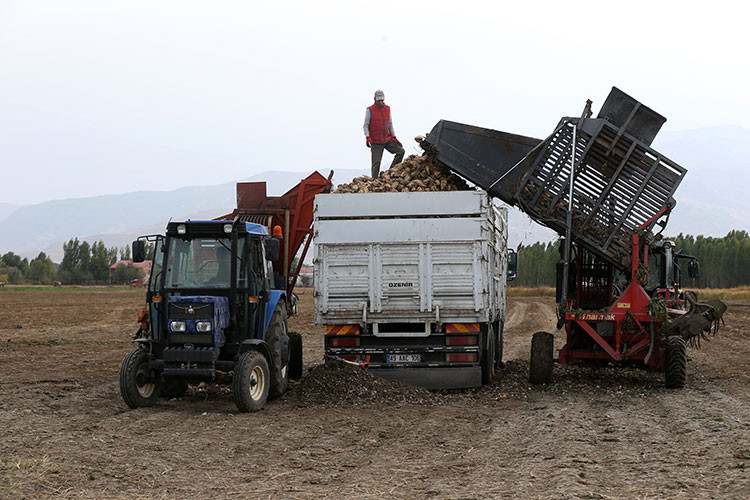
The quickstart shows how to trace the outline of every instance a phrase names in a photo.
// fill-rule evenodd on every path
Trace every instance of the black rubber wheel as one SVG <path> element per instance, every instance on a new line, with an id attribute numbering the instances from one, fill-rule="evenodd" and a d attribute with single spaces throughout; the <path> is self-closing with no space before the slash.
<path id="1" fill-rule="evenodd" d="M 300 379 L 302 377 L 303 365 L 303 357 L 302 338 L 300 334 L 296 332 L 288 332 L 289 340 L 290 359 L 289 360 L 289 378 L 296 380 Z"/>
<path id="2" fill-rule="evenodd" d="M 496 336 L 497 340 L 496 347 L 495 364 L 497 370 L 502 366 L 503 356 L 503 351 L 504 343 L 503 334 L 504 322 L 499 320 L 496 324 Z"/>
<path id="3" fill-rule="evenodd" d="M 687 363 L 686 344 L 684 339 L 679 336 L 671 336 L 667 338 L 665 377 L 665 383 L 667 388 L 682 388 L 686 385 L 687 377 Z"/>
<path id="4" fill-rule="evenodd" d="M 233 398 L 238 409 L 242 412 L 254 412 L 260 410 L 268 400 L 270 380 L 268 363 L 263 355 L 257 351 L 251 350 L 242 354 L 236 364 L 232 381 Z"/>
<path id="5" fill-rule="evenodd" d="M 483 348 L 481 353 L 482 357 L 480 364 L 481 365 L 482 379 L 482 385 L 490 384 L 493 379 L 496 365 L 495 360 L 497 342 L 495 337 L 495 333 L 491 323 L 488 323 L 486 333 L 487 344 L 486 348 Z"/>
<path id="6" fill-rule="evenodd" d="M 125 402 L 130 408 L 149 407 L 154 405 L 158 400 L 162 384 L 162 377 L 149 373 L 148 354 L 144 349 L 135 349 L 126 355 L 121 365 L 120 372 L 120 388 L 121 394 Z"/>
<path id="7" fill-rule="evenodd" d="M 264 336 L 264 340 L 270 349 L 272 358 L 271 363 L 269 398 L 273 399 L 279 397 L 286 392 L 288 387 L 289 371 L 289 364 L 288 360 L 284 360 L 282 354 L 282 341 L 288 342 L 286 307 L 281 301 L 275 309 L 267 330 Z"/>
<path id="8" fill-rule="evenodd" d="M 552 334 L 545 332 L 535 332 L 532 339 L 530 358 L 530 374 L 529 378 L 530 382 L 535 384 L 548 383 L 551 381 L 553 369 L 553 360 L 554 338 Z"/>
<path id="9" fill-rule="evenodd" d="M 188 384 L 187 380 L 181 379 L 172 378 L 170 379 L 164 379 L 161 390 L 161 397 L 170 399 L 173 398 L 180 398 L 184 397 L 186 393 L 188 388 Z"/>

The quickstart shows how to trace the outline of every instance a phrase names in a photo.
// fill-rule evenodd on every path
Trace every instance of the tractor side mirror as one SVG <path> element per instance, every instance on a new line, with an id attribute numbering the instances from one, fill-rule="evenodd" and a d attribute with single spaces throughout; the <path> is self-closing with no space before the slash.
<path id="1" fill-rule="evenodd" d="M 518 262 L 518 258 L 517 254 L 514 250 L 510 249 L 508 251 L 508 263 L 507 278 L 510 282 L 515 279 L 517 275 Z"/>
<path id="2" fill-rule="evenodd" d="M 143 262 L 146 257 L 145 245 L 145 241 L 141 240 L 137 240 L 132 242 L 132 258 L 133 262 L 138 263 Z"/>
<path id="3" fill-rule="evenodd" d="M 699 278 L 700 272 L 700 266 L 699 261 L 695 259 L 691 259 L 688 264 L 688 274 L 690 278 L 694 278 L 695 279 Z"/>
<path id="4" fill-rule="evenodd" d="M 266 241 L 266 259 L 273 262 L 277 261 L 279 259 L 280 247 L 280 240 L 276 238 L 272 238 L 267 240 Z"/>

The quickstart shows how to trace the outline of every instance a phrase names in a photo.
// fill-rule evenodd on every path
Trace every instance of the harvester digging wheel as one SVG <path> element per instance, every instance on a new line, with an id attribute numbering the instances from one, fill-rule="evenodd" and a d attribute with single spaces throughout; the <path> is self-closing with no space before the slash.
<path id="1" fill-rule="evenodd" d="M 296 332 L 288 332 L 289 340 L 290 357 L 289 360 L 289 378 L 296 380 L 300 379 L 302 376 L 303 366 L 302 343 L 302 339 L 300 334 Z"/>
<path id="2" fill-rule="evenodd" d="M 163 379 L 159 376 L 152 378 L 149 373 L 148 353 L 143 349 L 135 349 L 126 355 L 121 365 L 120 372 L 120 389 L 123 399 L 130 408 L 147 407 L 155 405 L 159 397 Z"/>
<path id="3" fill-rule="evenodd" d="M 269 389 L 269 371 L 268 364 L 264 356 L 258 351 L 251 350 L 244 353 L 239 359 L 235 367 L 232 383 L 232 390 L 235 403 L 239 410 L 243 412 L 254 412 L 260 410 L 264 405 L 268 397 Z"/>
<path id="4" fill-rule="evenodd" d="M 532 339 L 530 358 L 530 374 L 529 378 L 530 382 L 535 384 L 548 383 L 551 381 L 553 369 L 553 361 L 554 339 L 552 334 L 545 332 L 535 332 Z"/>
<path id="5" fill-rule="evenodd" d="M 686 344 L 684 338 L 677 336 L 671 336 L 667 338 L 665 376 L 666 388 L 682 388 L 686 385 L 687 375 L 687 363 Z"/>
<path id="6" fill-rule="evenodd" d="M 489 384 L 494 379 L 496 347 L 497 341 L 496 341 L 494 329 L 490 323 L 488 323 L 487 333 L 486 331 L 487 339 L 487 348 L 482 350 L 481 355 L 482 356 L 481 363 L 482 381 L 483 385 Z"/>

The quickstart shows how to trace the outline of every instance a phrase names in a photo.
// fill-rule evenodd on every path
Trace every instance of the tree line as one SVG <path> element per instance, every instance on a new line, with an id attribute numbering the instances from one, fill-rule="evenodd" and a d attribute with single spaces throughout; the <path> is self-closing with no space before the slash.
<path id="1" fill-rule="evenodd" d="M 63 243 L 63 260 L 57 265 L 44 252 L 40 252 L 36 258 L 29 260 L 9 251 L 0 257 L 0 283 L 19 284 L 52 284 L 57 281 L 63 284 L 128 284 L 134 279 L 143 277 L 142 270 L 122 263 L 115 269 L 110 278 L 110 267 L 120 260 L 130 260 L 130 246 L 107 248 L 101 240 L 92 244 L 75 238 Z"/>
<path id="2" fill-rule="evenodd" d="M 681 232 L 678 236 L 665 238 L 675 243 L 675 252 L 696 257 L 700 263 L 700 276 L 696 279 L 688 278 L 687 272 L 683 272 L 682 285 L 697 288 L 730 288 L 750 285 L 750 235 L 745 231 L 732 230 L 725 237 L 711 237 L 684 235 Z M 518 269 L 517 278 L 510 284 L 514 286 L 532 287 L 543 286 L 555 286 L 555 265 L 560 259 L 559 242 L 539 243 L 520 246 L 518 250 Z"/>

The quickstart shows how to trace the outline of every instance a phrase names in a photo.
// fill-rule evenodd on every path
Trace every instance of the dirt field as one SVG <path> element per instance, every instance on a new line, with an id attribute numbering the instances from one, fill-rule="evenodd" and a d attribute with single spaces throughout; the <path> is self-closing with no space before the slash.
<path id="1" fill-rule="evenodd" d="M 355 397 L 337 398 L 346 388 L 324 385 L 343 383 L 352 375 L 341 372 L 341 382 L 321 376 L 322 329 L 312 323 L 312 293 L 301 292 L 300 314 L 291 320 L 291 327 L 304 335 L 307 379 L 292 384 L 291 392 L 255 414 L 238 414 L 227 388 L 192 386 L 186 398 L 162 401 L 154 408 L 129 410 L 121 399 L 117 383 L 120 362 L 127 351 L 144 293 L 139 290 L 86 290 L 6 291 L 0 291 L 0 498 L 136 498 L 372 498 L 462 499 L 472 498 L 750 498 L 750 306 L 731 306 L 724 331 L 700 351 L 690 350 L 688 388 L 676 391 L 664 390 L 662 374 L 631 369 L 555 367 L 553 385 L 532 388 L 527 382 L 529 340 L 534 331 L 555 329 L 552 298 L 511 298 L 506 334 L 505 365 L 494 384 L 478 390 L 445 394 L 416 390 L 392 395 L 400 389 L 374 384 Z"/>

